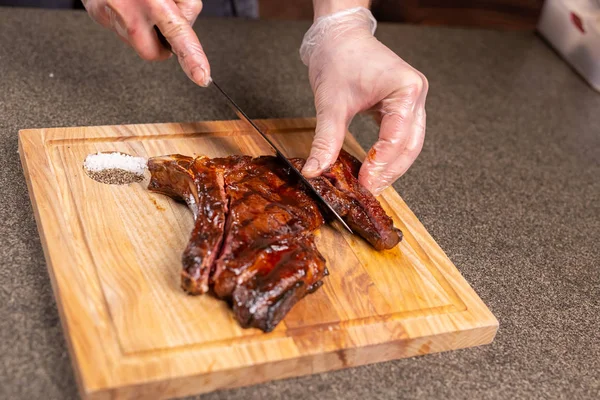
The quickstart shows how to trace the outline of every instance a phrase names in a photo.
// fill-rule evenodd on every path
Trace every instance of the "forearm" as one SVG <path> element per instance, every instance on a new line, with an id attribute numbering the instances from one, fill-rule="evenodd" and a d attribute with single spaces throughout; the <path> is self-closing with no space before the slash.
<path id="1" fill-rule="evenodd" d="M 347 9 L 358 7 L 362 7 L 369 8 L 370 0 L 313 0 L 314 18 L 316 19 L 322 16 L 330 14 Z"/>

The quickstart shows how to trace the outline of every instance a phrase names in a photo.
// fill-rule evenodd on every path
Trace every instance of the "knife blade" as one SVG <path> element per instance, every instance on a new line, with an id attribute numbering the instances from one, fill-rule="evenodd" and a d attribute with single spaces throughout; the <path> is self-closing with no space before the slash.
<path id="1" fill-rule="evenodd" d="M 221 94 L 227 99 L 229 104 L 240 119 L 248 123 L 270 146 L 275 152 L 277 157 L 289 170 L 292 175 L 306 188 L 321 207 L 320 207 L 326 216 L 330 216 L 338 220 L 346 230 L 353 234 L 352 230 L 341 217 L 302 174 L 288 159 L 267 136 L 222 88 L 217 83 L 213 78 L 212 85 L 216 87 Z"/>
<path id="2" fill-rule="evenodd" d="M 229 105 L 240 119 L 248 123 L 270 146 L 275 152 L 277 158 L 288 168 L 290 172 L 305 188 L 309 192 L 320 207 L 323 214 L 327 217 L 335 219 L 348 231 L 353 234 L 352 230 L 342 218 L 302 174 L 285 156 L 269 138 L 248 116 L 238 105 L 217 83 L 213 78 L 212 84 L 226 99 Z M 172 48 L 170 44 L 159 29 L 155 26 L 155 30 L 159 40 L 163 46 L 172 52 Z"/>

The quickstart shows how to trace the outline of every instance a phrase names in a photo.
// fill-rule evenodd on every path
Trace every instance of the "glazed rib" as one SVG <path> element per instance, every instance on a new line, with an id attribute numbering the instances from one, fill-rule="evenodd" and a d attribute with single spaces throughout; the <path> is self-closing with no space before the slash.
<path id="1" fill-rule="evenodd" d="M 223 238 L 228 200 L 225 193 L 223 169 L 207 157 L 192 158 L 179 155 L 156 157 L 149 160 L 148 167 L 151 173 L 150 190 L 161 193 L 186 202 L 194 214 L 195 222 L 194 228 L 187 246 L 183 253 L 182 260 L 183 267 L 181 284 L 183 289 L 190 294 L 201 294 L 209 291 L 209 280 L 213 265 L 218 255 Z"/>
<path id="2" fill-rule="evenodd" d="M 342 149 L 337 160 L 331 167 L 320 176 L 309 180 L 313 186 L 356 233 L 371 244 L 376 250 L 383 250 L 393 248 L 402 240 L 402 232 L 393 226 L 393 220 L 387 215 L 374 195 L 358 183 L 358 173 L 362 164 L 357 159 Z M 304 165 L 305 159 L 292 159 L 292 161 L 299 170 Z"/>
<path id="3" fill-rule="evenodd" d="M 294 304 L 306 294 L 307 288 L 317 285 L 326 274 L 325 261 L 317 249 L 311 232 L 324 222 L 315 202 L 295 185 L 289 185 L 284 170 L 273 157 L 261 157 L 244 161 L 248 164 L 226 175 L 226 191 L 230 201 L 230 211 L 222 252 L 215 264 L 214 275 L 214 292 L 218 297 L 231 301 L 235 315 L 242 326 L 254 326 L 266 331 L 272 330 Z"/>
<path id="4" fill-rule="evenodd" d="M 195 224 L 188 244 L 183 254 L 182 288 L 190 294 L 203 294 L 211 288 L 215 295 L 231 304 L 236 318 L 243 327 L 255 327 L 267 332 L 273 330 L 293 306 L 307 294 L 317 290 L 328 273 L 324 259 L 316 247 L 313 231 L 323 224 L 324 220 L 316 203 L 302 187 L 289 176 L 289 170 L 274 157 L 234 156 L 210 159 L 206 157 L 194 158 L 178 155 L 151 158 L 147 164 L 152 175 L 149 189 L 186 202 L 194 214 Z M 342 152 L 334 165 L 322 176 L 311 179 L 311 183 L 357 233 L 379 250 L 394 247 L 402 237 L 373 195 L 359 184 L 357 178 L 360 162 L 346 152 Z M 301 169 L 305 159 L 291 159 Z"/>

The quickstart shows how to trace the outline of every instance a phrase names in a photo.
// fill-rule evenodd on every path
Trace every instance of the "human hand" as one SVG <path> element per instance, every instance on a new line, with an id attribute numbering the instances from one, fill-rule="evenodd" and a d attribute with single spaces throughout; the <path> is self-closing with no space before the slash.
<path id="1" fill-rule="evenodd" d="M 192 26 L 202 9 L 202 0 L 83 0 L 83 4 L 92 18 L 101 25 L 116 32 L 121 39 L 135 49 L 142 59 L 155 61 L 167 59 L 171 53 L 161 45 L 154 29 L 155 24 L 169 42 L 182 68 L 189 78 L 199 85 L 207 87 L 210 82 L 210 66 L 199 40 L 192 28 Z"/>
<path id="2" fill-rule="evenodd" d="M 376 22 L 367 8 L 354 8 L 317 19 L 305 36 L 300 51 L 302 60 L 309 68 L 309 79 L 314 93 L 317 116 L 316 132 L 309 158 L 302 172 L 307 177 L 318 176 L 335 161 L 342 146 L 349 123 L 357 113 L 368 110 L 373 113 L 380 126 L 379 138 L 370 150 L 359 174 L 359 182 L 376 195 L 407 171 L 421 151 L 425 133 L 425 102 L 428 89 L 428 82 L 424 75 L 412 67 L 374 37 Z"/>

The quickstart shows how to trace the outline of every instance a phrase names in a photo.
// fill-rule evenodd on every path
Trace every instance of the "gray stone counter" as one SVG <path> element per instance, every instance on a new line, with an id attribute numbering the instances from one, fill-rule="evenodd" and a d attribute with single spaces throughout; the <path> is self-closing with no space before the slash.
<path id="1" fill-rule="evenodd" d="M 381 399 L 598 398 L 600 394 L 600 221 L 600 94 L 590 89 L 537 35 L 529 34 L 381 24 L 377 37 L 429 77 L 428 128 L 424 149 L 413 168 L 394 186 L 501 322 L 495 342 L 488 346 L 408 359 L 209 394 L 201 399 Z M 145 63 L 113 35 L 104 31 L 81 12 L 0 8 L 0 258 L 0 399 L 66 399 L 78 396 L 17 152 L 17 131 L 23 128 L 226 119 L 234 117 L 214 91 L 195 87 L 172 60 L 159 64 Z M 213 75 L 254 118 L 314 116 L 312 93 L 296 49 L 309 22 L 232 21 L 203 19 L 196 26 L 213 67 Z M 375 140 L 377 128 L 368 118 L 359 118 L 350 128 L 365 148 Z"/>

